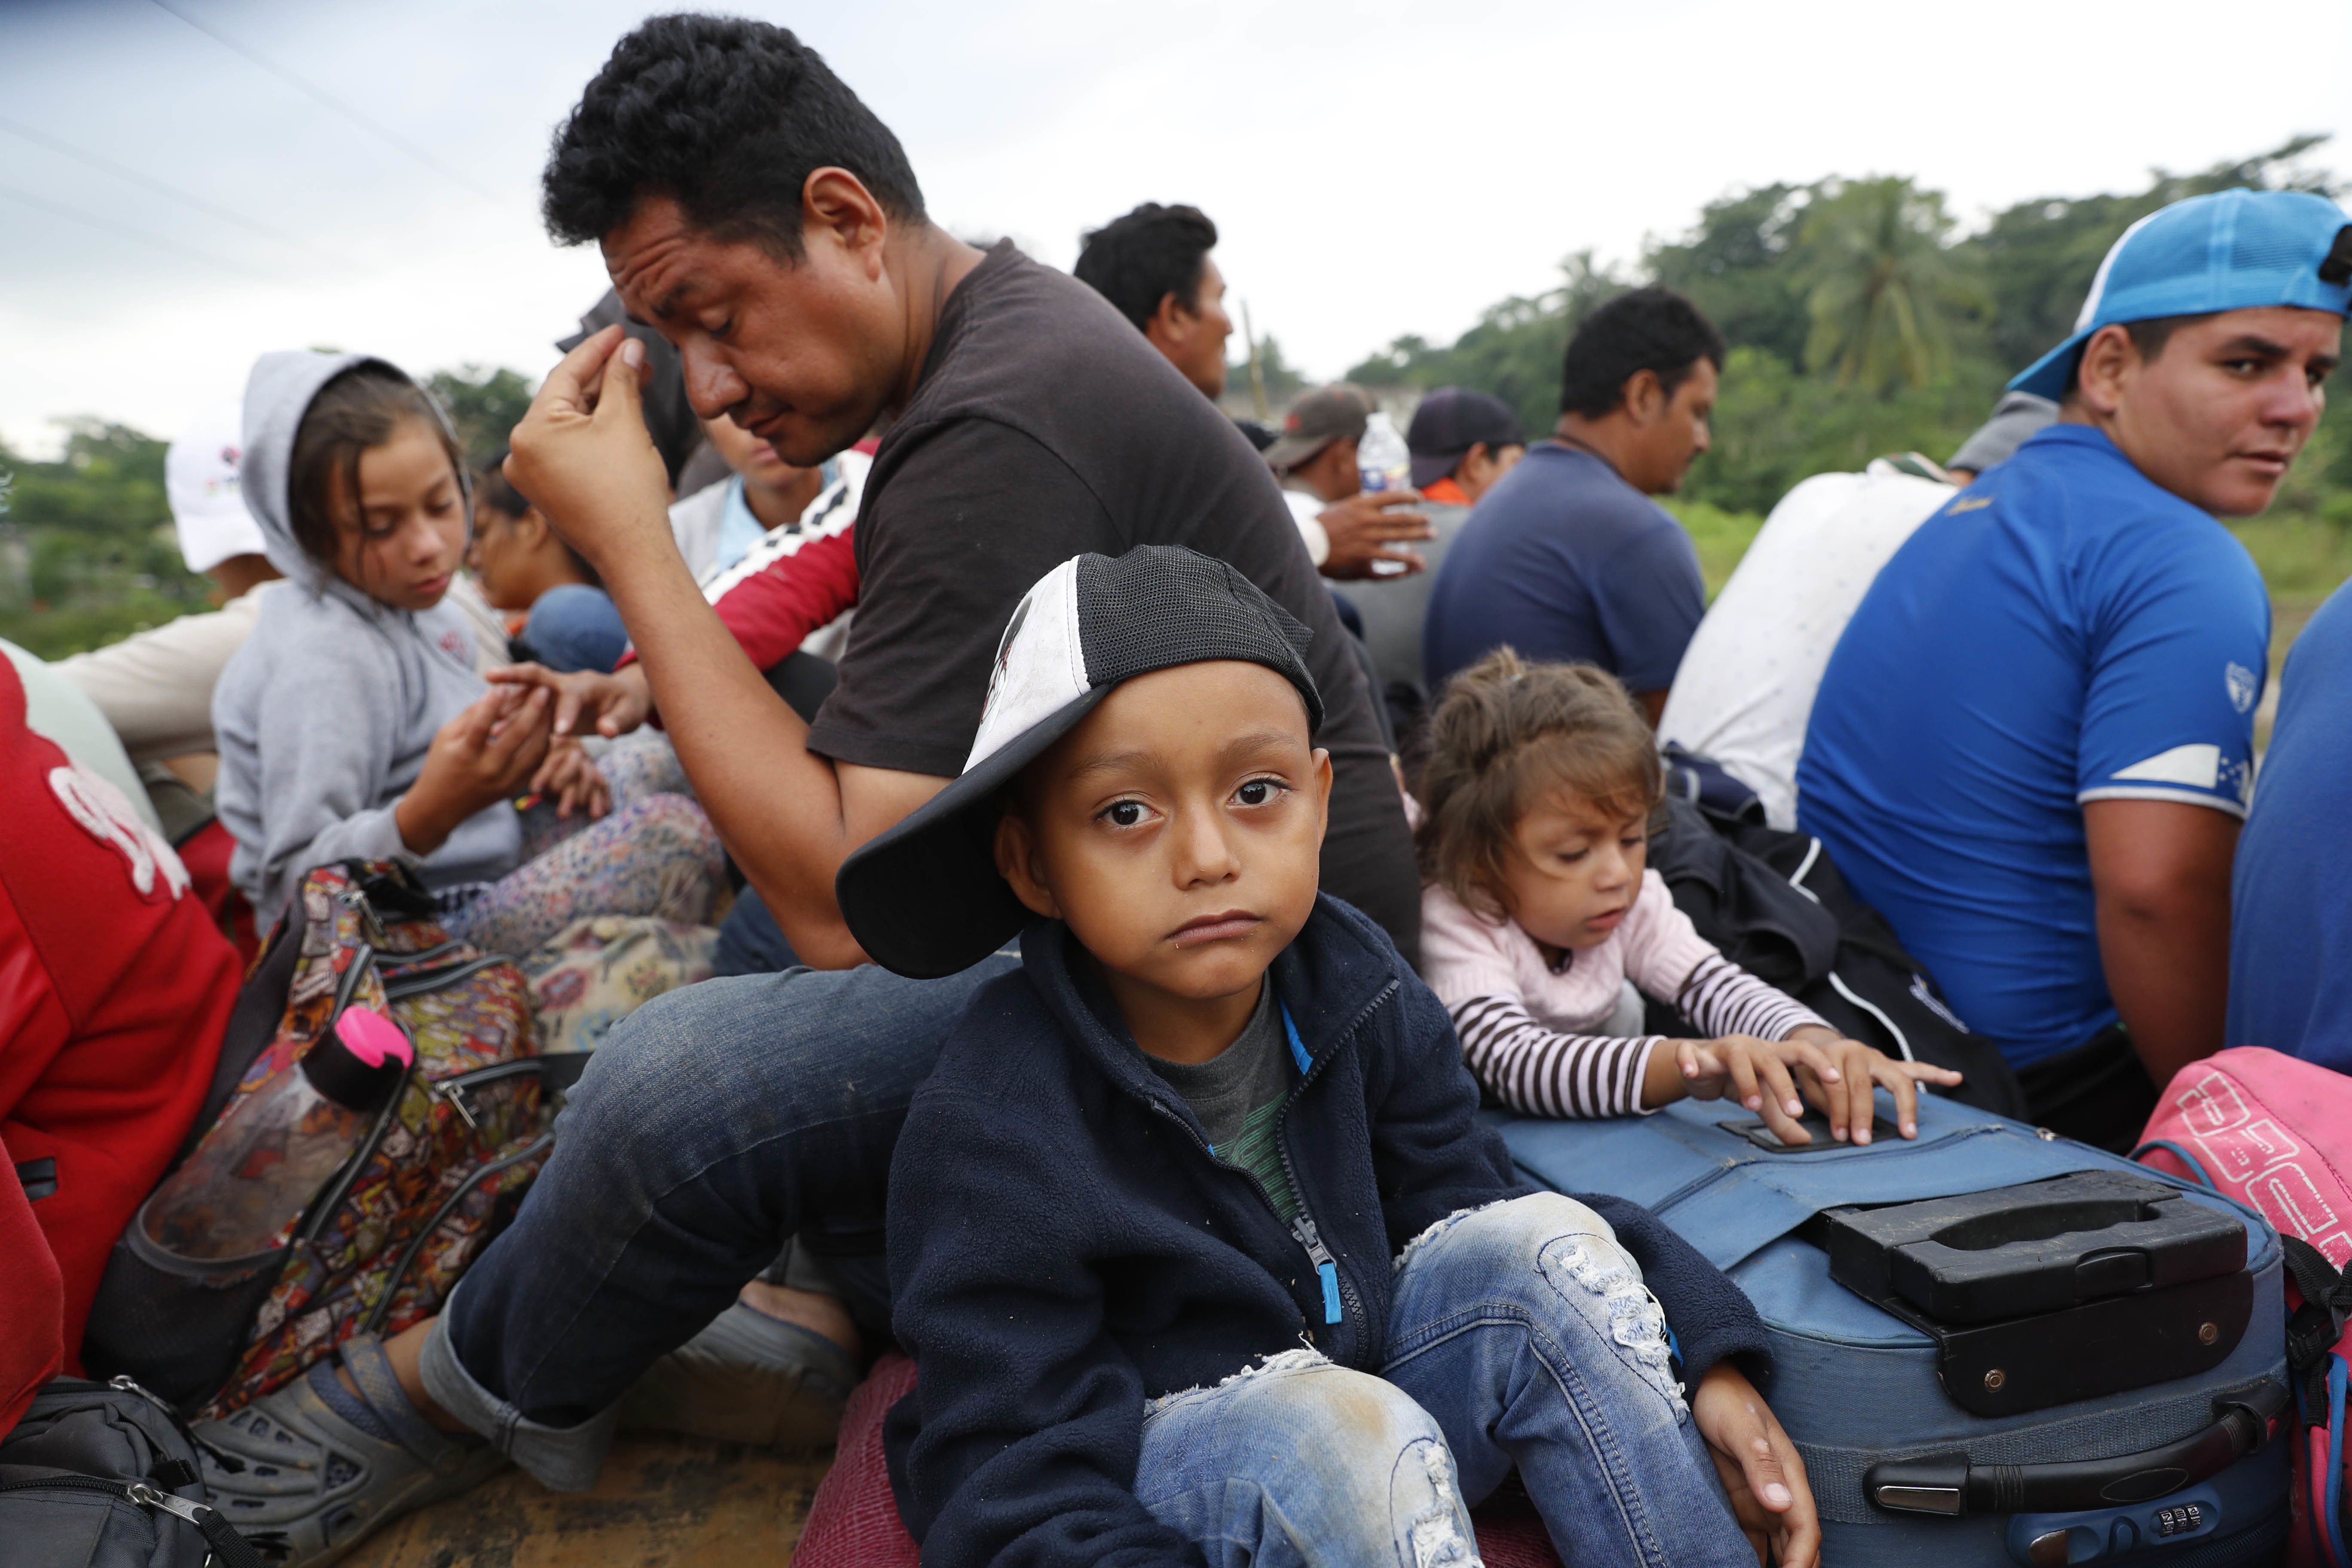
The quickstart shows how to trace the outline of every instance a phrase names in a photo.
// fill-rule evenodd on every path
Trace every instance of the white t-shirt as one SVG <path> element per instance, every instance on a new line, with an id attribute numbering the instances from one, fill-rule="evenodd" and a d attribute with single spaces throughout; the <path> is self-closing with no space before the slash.
<path id="1" fill-rule="evenodd" d="M 1951 487 L 1874 465 L 1864 474 L 1822 474 L 1802 481 L 1785 496 L 1698 626 L 1684 656 L 1658 728 L 1659 738 L 1713 760 L 1759 793 L 1770 825 L 1786 830 L 1796 826 L 1796 773 L 1813 701 L 1832 650 L 1878 572 L 1920 524 L 1955 494 Z"/>
<path id="2" fill-rule="evenodd" d="M 1330 548 L 1328 533 L 1318 516 L 1329 504 L 1310 492 L 1286 485 L 1282 493 L 1307 545 L 1311 561 L 1318 569 L 1328 562 Z"/>

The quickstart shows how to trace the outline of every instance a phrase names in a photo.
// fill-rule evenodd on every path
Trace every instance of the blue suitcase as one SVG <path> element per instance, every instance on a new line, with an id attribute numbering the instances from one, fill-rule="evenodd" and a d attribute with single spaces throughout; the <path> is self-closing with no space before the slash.
<path id="1" fill-rule="evenodd" d="M 2289 1523 L 2282 1247 L 2262 1217 L 2223 1198 L 2109 1154 L 1947 1100 L 1923 1096 L 1916 1142 L 1880 1122 L 1869 1149 L 1832 1143 L 1817 1117 L 1812 1148 L 1786 1148 L 1735 1101 L 1680 1102 L 1650 1118 L 1580 1122 L 1497 1117 L 1498 1127 L 1526 1177 L 1560 1191 L 1615 1194 L 1643 1203 L 1739 1283 L 1757 1306 L 1774 1343 L 1771 1405 L 1801 1453 L 1823 1522 L 1823 1563 L 1838 1567 L 2084 1563 L 2200 1568 L 2277 1562 Z"/>

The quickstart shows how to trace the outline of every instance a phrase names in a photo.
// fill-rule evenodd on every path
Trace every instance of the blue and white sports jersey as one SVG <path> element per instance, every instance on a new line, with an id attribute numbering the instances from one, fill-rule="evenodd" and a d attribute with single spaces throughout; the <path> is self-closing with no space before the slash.
<path id="1" fill-rule="evenodd" d="M 1799 773 L 1799 824 L 1821 838 L 1855 891 L 1886 916 L 1906 946 L 1929 968 L 1968 1026 L 1993 1037 L 2019 1068 L 2084 1043 L 2117 1017 L 2103 975 L 2081 806 L 2103 799 L 2176 800 L 2243 816 L 2250 792 L 2253 715 L 2266 674 L 2270 609 L 2264 585 L 2246 550 L 2212 517 L 2147 480 L 2101 432 L 2062 424 L 2039 433 L 1919 528 L 1877 577 L 1833 653 L 1813 709 Z"/>

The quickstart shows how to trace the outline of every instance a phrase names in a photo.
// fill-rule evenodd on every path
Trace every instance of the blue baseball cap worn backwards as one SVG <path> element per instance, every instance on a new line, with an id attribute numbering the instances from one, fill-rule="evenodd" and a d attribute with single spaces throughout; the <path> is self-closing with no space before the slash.
<path id="1" fill-rule="evenodd" d="M 2111 247 L 2095 276 L 2071 336 L 2009 383 L 2010 388 L 2059 400 L 2071 389 L 2081 348 L 2092 334 L 2106 325 L 2254 308 L 2297 307 L 2352 315 L 2352 225 L 2335 202 L 2310 193 L 2237 188 L 2179 201 L 2135 223 Z"/>

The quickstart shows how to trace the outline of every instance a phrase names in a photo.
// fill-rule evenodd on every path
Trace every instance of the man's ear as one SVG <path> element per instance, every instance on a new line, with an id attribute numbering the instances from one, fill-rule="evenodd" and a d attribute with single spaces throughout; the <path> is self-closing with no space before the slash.
<path id="1" fill-rule="evenodd" d="M 1655 421 L 1664 412 L 1669 401 L 1654 370 L 1644 367 L 1627 378 L 1622 389 L 1622 406 L 1632 422 L 1638 426 L 1646 426 Z"/>
<path id="2" fill-rule="evenodd" d="M 2074 395 L 2087 410 L 2101 416 L 2111 416 L 2116 411 L 2130 382 L 2141 363 L 2137 349 L 2124 325 L 2111 324 L 2101 328 L 2085 342 L 2081 355 Z"/>
<path id="3" fill-rule="evenodd" d="M 1061 919 L 1058 904 L 1041 879 L 1035 855 L 1035 844 L 1027 821 L 1016 808 L 1008 808 L 999 819 L 994 843 L 995 862 L 1000 874 L 1004 877 L 1019 901 L 1034 914 L 1050 919 Z"/>
<path id="4" fill-rule="evenodd" d="M 1333 784 L 1333 771 L 1329 752 L 1326 749 L 1317 747 L 1312 753 L 1315 769 L 1313 788 L 1317 803 L 1318 819 L 1318 842 L 1321 842 L 1328 830 L 1329 800 Z"/>
<path id="5" fill-rule="evenodd" d="M 1165 355 L 1172 349 L 1180 349 L 1189 338 L 1197 316 L 1186 308 L 1178 295 L 1172 290 L 1163 295 L 1153 313 L 1145 324 L 1144 332 L 1147 339 Z"/>
<path id="6" fill-rule="evenodd" d="M 881 278 L 883 246 L 888 232 L 888 216 L 879 203 L 855 174 L 840 167 L 827 166 L 813 170 L 803 185 L 803 240 L 804 249 L 824 242 L 857 259 L 871 281 Z"/>

